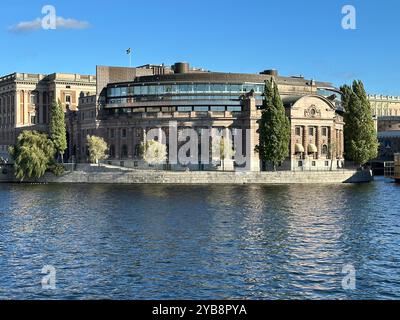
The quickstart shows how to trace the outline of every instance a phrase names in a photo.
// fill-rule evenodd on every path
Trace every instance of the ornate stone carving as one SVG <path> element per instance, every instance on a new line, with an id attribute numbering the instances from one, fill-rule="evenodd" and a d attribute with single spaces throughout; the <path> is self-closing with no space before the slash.
<path id="1" fill-rule="evenodd" d="M 321 117 L 321 113 L 320 109 L 318 109 L 315 105 L 311 105 L 308 109 L 305 110 L 305 117 L 310 118 L 319 118 Z"/>

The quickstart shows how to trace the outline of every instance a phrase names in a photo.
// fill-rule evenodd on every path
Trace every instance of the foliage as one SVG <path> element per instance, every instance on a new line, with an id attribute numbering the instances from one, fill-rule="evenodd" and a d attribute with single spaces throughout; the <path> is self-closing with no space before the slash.
<path id="1" fill-rule="evenodd" d="M 362 81 L 354 81 L 352 87 L 345 85 L 340 88 L 343 94 L 343 106 L 345 110 L 344 117 L 345 126 L 344 129 L 346 160 L 352 160 L 361 166 L 370 160 L 376 158 L 378 154 L 378 141 L 372 114 L 370 103 L 368 100 Z"/>
<path id="2" fill-rule="evenodd" d="M 265 84 L 263 105 L 262 106 L 262 115 L 259 124 L 259 144 L 255 149 L 259 153 L 260 159 L 266 162 L 270 162 L 276 171 L 276 166 L 285 160 L 289 154 L 290 132 L 290 123 L 285 111 L 276 83 L 272 79 L 271 81 L 267 80 Z"/>
<path id="3" fill-rule="evenodd" d="M 55 149 L 60 156 L 61 160 L 63 159 L 63 155 L 67 147 L 66 131 L 65 120 L 65 114 L 59 99 L 57 103 L 54 99 L 51 110 L 51 119 L 49 128 L 50 132 L 50 137 L 54 144 Z"/>
<path id="4" fill-rule="evenodd" d="M 98 160 L 103 160 L 107 158 L 108 146 L 104 139 L 100 137 L 87 135 L 87 144 L 89 152 L 90 162 L 93 163 L 97 163 L 100 161 Z"/>
<path id="5" fill-rule="evenodd" d="M 161 164 L 165 162 L 167 158 L 167 150 L 166 145 L 165 145 L 160 142 L 153 140 L 148 140 L 150 141 L 142 142 L 141 147 L 141 151 L 144 161 L 150 165 L 154 165 Z"/>
<path id="6" fill-rule="evenodd" d="M 212 134 L 212 157 L 221 160 L 222 166 L 222 170 L 225 170 L 225 161 L 226 159 L 230 159 L 235 155 L 235 151 L 233 147 L 232 142 L 230 138 L 223 135 Z"/>
<path id="7" fill-rule="evenodd" d="M 42 177 L 54 160 L 54 156 L 56 151 L 53 143 L 46 134 L 33 131 L 24 131 L 17 137 L 17 142 L 15 146 L 10 146 L 8 150 L 11 156 L 14 160 L 14 166 L 16 178 L 22 181 L 27 178 L 30 179 L 36 179 Z"/>

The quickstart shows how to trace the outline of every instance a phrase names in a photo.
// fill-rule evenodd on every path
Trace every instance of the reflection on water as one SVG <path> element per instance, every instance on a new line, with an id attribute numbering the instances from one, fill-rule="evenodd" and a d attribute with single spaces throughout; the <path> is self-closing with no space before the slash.
<path id="1" fill-rule="evenodd" d="M 400 276 L 398 272 L 400 260 L 400 206 L 399 202 L 400 186 L 381 180 L 371 184 L 357 185 L 228 186 L 131 186 L 95 185 L 0 185 L 0 298 L 62 298 L 179 299 L 183 298 L 204 299 L 229 299 L 330 298 L 339 299 L 400 298 Z M 57 271 L 57 290 L 47 291 L 41 289 L 41 270 L 44 265 L 54 265 Z M 356 291 L 342 290 L 342 267 L 346 264 L 353 264 L 357 272 Z"/>

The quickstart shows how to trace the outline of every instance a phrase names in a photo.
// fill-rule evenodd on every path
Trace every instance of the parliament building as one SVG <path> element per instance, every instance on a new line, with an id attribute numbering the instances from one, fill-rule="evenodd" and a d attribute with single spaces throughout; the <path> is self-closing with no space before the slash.
<path id="1" fill-rule="evenodd" d="M 0 118 L 1 127 L 0 144 L 3 148 L 12 143 L 21 129 L 31 129 L 46 130 L 49 119 L 48 108 L 52 98 L 61 99 L 66 112 L 68 148 L 65 161 L 76 162 L 88 162 L 87 135 L 103 136 L 109 147 L 109 156 L 107 162 L 114 165 L 136 168 L 145 166 L 141 158 L 140 147 L 149 130 L 157 128 L 166 132 L 165 142 L 168 148 L 169 129 L 172 122 L 176 124 L 178 131 L 187 128 L 198 130 L 211 128 L 237 130 L 250 133 L 245 141 L 249 145 L 246 156 L 250 159 L 248 170 L 259 171 L 267 167 L 260 160 L 255 148 L 258 143 L 258 131 L 265 81 L 272 79 L 276 82 L 291 124 L 290 150 L 286 161 L 280 165 L 283 170 L 334 170 L 344 166 L 343 115 L 340 91 L 329 83 L 317 81 L 299 76 L 280 76 L 276 70 L 266 70 L 256 74 L 224 73 L 189 67 L 188 63 L 180 62 L 172 66 L 158 65 L 146 65 L 134 68 L 96 66 L 96 76 L 66 75 L 56 74 L 49 76 L 15 74 L 0 79 Z M 171 166 L 166 162 L 165 167 L 174 170 L 220 170 L 222 166 L 197 164 Z M 239 170 L 240 166 L 233 160 L 227 170 Z"/>

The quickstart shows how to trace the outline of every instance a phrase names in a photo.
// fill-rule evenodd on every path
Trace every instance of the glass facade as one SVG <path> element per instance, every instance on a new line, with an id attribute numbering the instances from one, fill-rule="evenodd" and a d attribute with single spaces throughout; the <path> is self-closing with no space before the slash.
<path id="1" fill-rule="evenodd" d="M 120 104 L 129 103 L 135 101 L 182 100 L 239 100 L 241 94 L 254 90 L 256 95 L 260 100 L 264 89 L 264 84 L 258 83 L 230 84 L 198 83 L 184 83 L 180 84 L 133 84 L 128 86 L 108 87 L 107 92 L 107 104 Z"/>

